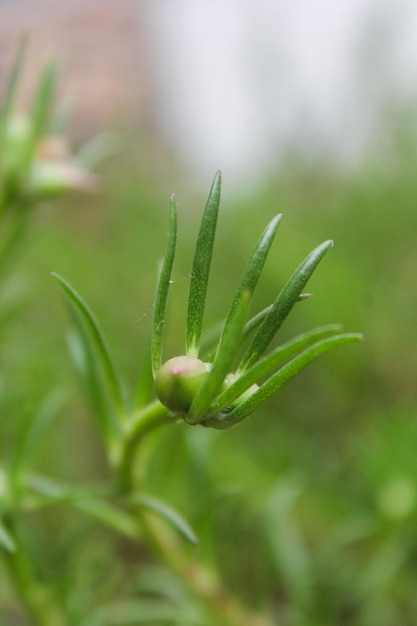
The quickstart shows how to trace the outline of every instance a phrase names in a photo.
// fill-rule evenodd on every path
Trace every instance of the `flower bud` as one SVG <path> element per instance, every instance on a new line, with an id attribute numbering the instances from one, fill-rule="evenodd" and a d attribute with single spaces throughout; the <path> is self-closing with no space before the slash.
<path id="1" fill-rule="evenodd" d="M 166 361 L 157 374 L 155 380 L 155 389 L 158 398 L 163 405 L 172 411 L 181 414 L 187 414 L 195 397 L 207 378 L 210 369 L 210 365 L 196 358 L 187 356 L 179 356 Z"/>
<path id="2" fill-rule="evenodd" d="M 76 163 L 69 160 L 65 161 L 37 160 L 33 163 L 31 170 L 28 183 L 28 191 L 36 197 L 47 198 L 58 196 L 70 191 L 80 191 L 93 192 L 97 190 L 98 184 L 96 177 L 80 168 Z"/>

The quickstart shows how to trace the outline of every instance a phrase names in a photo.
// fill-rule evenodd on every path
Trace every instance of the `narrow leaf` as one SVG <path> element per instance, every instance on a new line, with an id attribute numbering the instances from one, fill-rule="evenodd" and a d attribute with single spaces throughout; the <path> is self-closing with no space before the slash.
<path id="1" fill-rule="evenodd" d="M 13 537 L 7 528 L 4 524 L 0 518 L 0 548 L 1 548 L 10 553 L 14 553 L 16 550 L 16 545 L 15 541 Z"/>
<path id="2" fill-rule="evenodd" d="M 211 404 L 223 385 L 226 376 L 229 372 L 236 354 L 236 346 L 239 344 L 246 319 L 250 300 L 250 295 L 248 291 L 245 291 L 241 294 L 239 303 L 235 308 L 232 315 L 225 326 L 211 371 L 206 381 L 196 396 L 191 406 L 187 420 L 190 423 L 195 423 L 201 420 L 205 415 Z"/>
<path id="3" fill-rule="evenodd" d="M 100 495 L 109 496 L 105 489 L 101 488 L 89 489 L 75 487 L 40 475 L 33 475 L 29 477 L 28 486 L 31 490 L 42 497 L 38 504 L 42 505 L 49 504 L 66 504 L 81 511 L 123 535 L 132 539 L 137 539 L 140 534 L 137 521 L 132 515 L 108 500 L 104 500 Z"/>
<path id="4" fill-rule="evenodd" d="M 3 103 L 0 116 L 0 159 L 3 155 L 3 144 L 7 126 L 14 106 L 17 91 L 27 51 L 27 40 L 25 37 L 20 44 L 6 88 L 3 97 Z"/>
<path id="5" fill-rule="evenodd" d="M 282 216 L 283 215 L 279 214 L 273 218 L 266 228 L 256 245 L 249 259 L 246 267 L 233 297 L 227 319 L 233 315 L 235 309 L 240 300 L 242 292 L 247 291 L 252 296 L 264 266 L 268 254 Z"/>
<path id="6" fill-rule="evenodd" d="M 81 384 L 91 406 L 92 411 L 105 446 L 112 457 L 116 450 L 116 443 L 120 434 L 120 424 L 118 424 L 115 408 L 112 404 L 105 381 L 103 371 L 95 356 L 85 328 L 78 316 L 73 314 L 75 328 L 74 332 L 68 333 L 68 343 L 69 351 Z"/>
<path id="7" fill-rule="evenodd" d="M 217 426 L 226 428 L 239 422 L 253 412 L 258 408 L 281 388 L 285 384 L 321 355 L 338 346 L 363 339 L 362 335 L 358 333 L 345 333 L 321 340 L 308 348 L 286 364 L 266 381 L 258 390 L 245 401 L 240 404 L 232 411 L 224 417 L 224 426 Z"/>
<path id="8" fill-rule="evenodd" d="M 246 354 L 243 359 L 239 369 L 243 370 L 247 369 L 257 361 L 262 355 L 296 302 L 298 301 L 302 291 L 320 261 L 328 249 L 333 245 L 333 241 L 326 241 L 311 252 L 295 271 L 278 296 L 271 309 L 258 330 Z"/>
<path id="9" fill-rule="evenodd" d="M 61 394 L 53 391 L 42 403 L 38 410 L 27 417 L 21 429 L 17 439 L 16 444 L 13 448 L 9 469 L 8 476 L 12 489 L 18 488 L 22 473 L 28 468 L 36 452 L 44 440 L 44 435 L 52 420 L 57 414 L 63 403 L 63 398 Z"/>
<path id="10" fill-rule="evenodd" d="M 248 389 L 255 383 L 259 384 L 261 380 L 268 376 L 280 365 L 307 346 L 329 336 L 341 332 L 341 326 L 336 324 L 323 326 L 302 334 L 281 345 L 272 352 L 262 359 L 236 379 L 236 381 L 223 391 L 216 400 L 214 407 L 216 412 L 220 412 L 226 407 L 236 400 Z"/>
<path id="11" fill-rule="evenodd" d="M 221 185 L 221 174 L 218 170 L 214 178 L 202 220 L 196 245 L 191 275 L 188 308 L 186 338 L 186 353 L 191 356 L 198 357 L 207 293 L 208 283 L 220 201 Z"/>
<path id="12" fill-rule="evenodd" d="M 177 216 L 175 200 L 172 194 L 170 202 L 170 210 L 168 239 L 166 253 L 161 267 L 154 305 L 151 345 L 151 358 L 153 375 L 155 376 L 162 364 L 163 346 L 166 318 L 167 300 L 171 279 L 172 269 L 175 256 L 177 232 Z"/>
<path id="13" fill-rule="evenodd" d="M 198 540 L 194 532 L 190 526 L 180 514 L 164 502 L 155 498 L 143 495 L 136 495 L 131 498 L 132 505 L 147 509 L 157 514 L 172 526 L 181 536 L 194 545 L 198 544 Z"/>
<path id="14" fill-rule="evenodd" d="M 151 401 L 154 387 L 153 382 L 153 376 L 151 356 L 151 341 L 152 343 L 151 333 L 152 329 L 149 329 L 144 350 L 142 361 L 139 373 L 138 381 L 136 387 L 134 405 L 136 409 L 141 408 Z"/>
<path id="15" fill-rule="evenodd" d="M 33 128 L 32 135 L 32 149 L 39 140 L 46 132 L 50 114 L 57 78 L 57 73 L 55 63 L 51 62 L 45 66 L 41 73 L 32 105 L 32 112 L 31 119 Z"/>
<path id="16" fill-rule="evenodd" d="M 88 330 L 89 338 L 96 351 L 107 382 L 110 397 L 120 418 L 125 417 L 125 409 L 122 391 L 108 347 L 104 336 L 91 310 L 83 298 L 74 290 L 70 284 L 57 274 L 51 273 L 58 282 L 62 288 L 69 302 L 73 304 Z"/>

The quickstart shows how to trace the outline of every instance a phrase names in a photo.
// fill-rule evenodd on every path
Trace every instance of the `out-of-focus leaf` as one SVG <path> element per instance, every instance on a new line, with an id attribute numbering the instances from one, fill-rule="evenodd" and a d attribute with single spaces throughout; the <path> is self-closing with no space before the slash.
<path id="1" fill-rule="evenodd" d="M 13 447 L 8 474 L 8 478 L 12 491 L 19 489 L 22 475 L 28 468 L 33 460 L 34 456 L 43 442 L 45 433 L 50 425 L 51 422 L 58 413 L 63 404 L 64 399 L 61 393 L 55 391 L 48 395 L 35 413 L 28 416 L 21 427 L 16 443 Z"/>
<path id="2" fill-rule="evenodd" d="M 55 63 L 51 62 L 46 65 L 42 71 L 39 79 L 33 101 L 31 115 L 32 128 L 31 141 L 28 145 L 27 162 L 27 166 L 30 162 L 37 144 L 43 135 L 46 133 L 52 106 L 57 79 L 57 69 Z"/>
<path id="3" fill-rule="evenodd" d="M 184 538 L 195 546 L 198 542 L 196 535 L 190 526 L 182 516 L 170 506 L 158 499 L 146 495 L 138 494 L 131 497 L 131 503 L 136 506 L 147 509 L 157 514 L 168 523 Z"/>
<path id="4" fill-rule="evenodd" d="M 8 122 L 14 106 L 17 91 L 27 51 L 27 39 L 24 38 L 19 47 L 9 79 L 6 86 L 5 92 L 3 96 L 3 103 L 0 115 L 0 166 L 3 155 L 3 143 Z"/>
<path id="5" fill-rule="evenodd" d="M 110 397 L 114 405 L 116 413 L 120 420 L 124 418 L 126 414 L 122 390 L 105 338 L 92 312 L 84 300 L 73 288 L 70 284 L 57 274 L 53 273 L 54 278 L 56 279 L 62 288 L 68 300 L 75 308 L 86 327 L 89 339 L 94 347 L 101 366 L 104 373 Z"/>
<path id="6" fill-rule="evenodd" d="M 113 133 L 106 132 L 98 135 L 84 144 L 77 153 L 75 159 L 80 166 L 89 170 L 95 167 L 101 163 L 106 159 L 116 153 L 120 144 L 119 138 Z"/>
<path id="7" fill-rule="evenodd" d="M 307 610 L 313 599 L 313 580 L 310 556 L 297 523 L 294 507 L 302 491 L 302 487 L 294 479 L 286 478 L 279 481 L 270 494 L 265 511 L 265 524 L 266 536 L 280 577 L 293 604 L 301 609 Z"/>
<path id="8" fill-rule="evenodd" d="M 126 537 L 136 540 L 140 537 L 140 530 L 137 520 L 125 510 L 99 495 L 107 495 L 104 489 L 89 489 L 72 486 L 40 475 L 31 475 L 28 479 L 27 484 L 30 489 L 39 499 L 28 500 L 28 508 L 36 508 L 59 504 L 67 504 L 85 513 Z"/>
<path id="9" fill-rule="evenodd" d="M 75 326 L 76 330 L 73 330 L 68 333 L 68 345 L 70 353 L 74 366 L 92 409 L 93 415 L 97 422 L 98 427 L 106 448 L 111 452 L 114 448 L 117 439 L 120 433 L 120 427 L 117 422 L 117 418 L 109 396 L 108 390 L 103 380 L 103 374 L 101 368 L 97 367 L 97 362 L 91 345 L 86 334 L 85 326 L 81 322 L 78 316 L 73 316 Z"/>
<path id="10" fill-rule="evenodd" d="M 10 553 L 14 553 L 16 550 L 16 544 L 14 539 L 7 528 L 4 524 L 0 518 L 0 548 Z"/>
<path id="11" fill-rule="evenodd" d="M 179 618 L 180 607 L 167 605 L 166 601 L 158 600 L 144 599 L 142 600 L 121 601 L 106 605 L 97 610 L 86 622 L 82 622 L 81 626 L 120 626 L 129 625 L 133 626 L 141 624 L 160 626 L 167 624 L 173 626 L 180 623 Z"/>

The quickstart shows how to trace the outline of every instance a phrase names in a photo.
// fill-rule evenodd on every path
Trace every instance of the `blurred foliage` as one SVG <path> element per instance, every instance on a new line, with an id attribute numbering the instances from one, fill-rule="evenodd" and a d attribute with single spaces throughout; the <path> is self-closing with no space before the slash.
<path id="1" fill-rule="evenodd" d="M 337 624 L 349 626 L 391 626 L 415 624 L 417 575 L 415 526 L 417 511 L 417 408 L 416 397 L 417 345 L 415 270 L 417 263 L 417 153 L 398 146 L 388 167 L 371 164 L 359 172 L 341 176 L 325 165 L 307 169 L 291 163 L 271 181 L 242 199 L 223 202 L 211 280 L 206 325 L 222 319 L 227 311 L 231 281 L 234 285 L 264 224 L 279 210 L 284 217 L 257 291 L 258 306 L 265 306 L 309 250 L 328 237 L 336 244 L 308 286 L 314 297 L 298 304 L 280 333 L 279 341 L 323 323 L 342 322 L 347 330 L 364 331 L 366 343 L 331 353 L 301 375 L 264 408 L 235 429 L 220 433 L 178 425 L 153 434 L 144 486 L 148 492 L 166 498 L 190 520 L 199 537 L 199 546 L 189 548 L 191 554 L 220 572 L 225 585 L 257 610 L 272 605 L 277 626 Z M 121 153 L 119 161 L 105 166 L 102 195 L 46 205 L 33 217 L 31 237 L 16 261 L 13 281 L 3 287 L 8 306 L 2 309 L 2 381 L 0 399 L 3 420 L 0 440 L 1 456 L 7 458 L 19 425 L 53 388 L 62 392 L 64 403 L 46 436 L 37 469 L 72 482 L 100 482 L 107 472 L 85 403 L 74 376 L 65 343 L 67 320 L 60 294 L 48 272 L 61 273 L 86 296 L 112 341 L 116 359 L 132 381 L 137 375 L 146 339 L 158 261 L 164 252 L 169 193 L 147 174 L 137 174 L 135 159 Z M 54 581 L 73 623 L 91 626 L 133 624 L 214 625 L 188 591 L 143 550 L 63 505 L 40 513 L 27 513 L 22 524 L 47 580 Z M 195 237 L 205 190 L 195 204 L 177 192 L 183 243 L 176 262 L 166 357 L 174 355 L 185 339 L 174 331 L 184 327 L 186 294 Z M 0 565 L 0 625 L 25 624 Z"/>

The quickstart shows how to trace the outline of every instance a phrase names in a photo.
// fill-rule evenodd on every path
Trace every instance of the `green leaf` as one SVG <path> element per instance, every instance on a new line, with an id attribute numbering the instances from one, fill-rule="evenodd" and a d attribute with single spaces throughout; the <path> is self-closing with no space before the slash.
<path id="1" fill-rule="evenodd" d="M 138 409 L 143 407 L 151 401 L 154 388 L 154 383 L 151 356 L 151 345 L 152 339 L 151 335 L 152 329 L 149 329 L 144 350 L 142 361 L 140 368 L 138 380 L 136 388 L 134 403 L 135 408 Z"/>
<path id="2" fill-rule="evenodd" d="M 39 408 L 34 414 L 30 414 L 26 419 L 19 433 L 15 446 L 13 447 L 8 474 L 9 484 L 13 492 L 19 488 L 23 472 L 27 470 L 35 454 L 44 441 L 44 436 L 47 429 L 63 404 L 63 398 L 61 393 L 53 392 L 48 395 Z"/>
<path id="3" fill-rule="evenodd" d="M 186 338 L 186 355 L 198 357 L 203 321 L 211 262 L 215 236 L 220 199 L 221 187 L 221 174 L 219 170 L 214 178 L 202 220 L 196 245 L 191 275 L 188 308 Z"/>
<path id="4" fill-rule="evenodd" d="M 214 405 L 215 412 L 219 412 L 239 398 L 242 394 L 254 384 L 259 382 L 263 379 L 268 376 L 281 364 L 290 358 L 295 354 L 307 346 L 330 335 L 333 335 L 341 332 L 341 326 L 336 324 L 323 326 L 302 334 L 294 338 L 278 347 L 271 353 L 259 361 L 251 368 L 238 377 L 235 382 L 225 389 L 218 397 Z"/>
<path id="5" fill-rule="evenodd" d="M 129 538 L 137 541 L 141 534 L 137 521 L 132 515 L 120 508 L 104 500 L 92 499 L 75 500 L 72 504 L 73 507 L 85 513 L 122 535 Z"/>
<path id="6" fill-rule="evenodd" d="M 108 495 L 108 489 L 99 488 L 93 489 L 88 489 L 76 487 L 39 475 L 30 475 L 28 482 L 28 487 L 42 498 L 34 505 L 43 506 L 53 504 L 67 504 L 79 510 L 126 537 L 137 540 L 140 535 L 140 531 L 137 520 L 131 514 L 107 500 L 103 499 L 100 495 Z"/>
<path id="7" fill-rule="evenodd" d="M 194 545 L 198 544 L 198 540 L 194 532 L 190 526 L 180 514 L 164 502 L 158 499 L 144 495 L 140 494 L 132 496 L 130 500 L 133 505 L 149 510 L 157 514 L 174 528 L 181 536 Z"/>
<path id="8" fill-rule="evenodd" d="M 40 76 L 32 105 L 31 119 L 32 123 L 32 132 L 31 143 L 29 147 L 29 153 L 27 157 L 29 161 L 32 159 L 33 153 L 37 143 L 46 132 L 52 105 L 57 79 L 57 72 L 55 63 L 51 62 L 46 65 L 43 69 Z"/>
<path id="9" fill-rule="evenodd" d="M 239 422 L 259 408 L 263 404 L 285 384 L 321 355 L 338 346 L 355 341 L 361 340 L 364 337 L 358 333 L 345 333 L 321 340 L 308 348 L 288 362 L 265 382 L 260 387 L 257 391 L 246 400 L 239 404 L 229 413 L 221 418 L 216 428 L 227 428 Z"/>
<path id="10" fill-rule="evenodd" d="M 256 245 L 249 259 L 246 267 L 233 297 L 227 319 L 233 315 L 234 311 L 240 300 L 241 296 L 244 291 L 248 291 L 251 298 L 259 279 L 282 216 L 283 215 L 279 214 L 273 218 L 266 228 Z"/>
<path id="11" fill-rule="evenodd" d="M 27 51 L 27 38 L 25 37 L 21 41 L 7 85 L 3 97 L 3 105 L 1 109 L 0 120 L 0 161 L 3 156 L 3 143 L 6 130 L 14 105 L 17 91 Z"/>
<path id="12" fill-rule="evenodd" d="M 116 444 L 120 435 L 120 424 L 118 424 L 115 408 L 112 404 L 105 381 L 103 371 L 95 356 L 85 328 L 78 315 L 73 315 L 75 330 L 68 333 L 68 347 L 77 374 L 90 405 L 106 449 L 110 452 L 111 459 L 116 452 Z"/>
<path id="13" fill-rule="evenodd" d="M 0 548 L 1 548 L 10 553 L 14 553 L 17 547 L 15 541 L 13 537 L 1 519 L 0 522 Z"/>
<path id="14" fill-rule="evenodd" d="M 167 299 L 171 280 L 172 269 L 175 255 L 177 232 L 177 219 L 176 206 L 174 196 L 171 196 L 170 205 L 170 212 L 168 238 L 166 253 L 161 268 L 154 305 L 153 323 L 152 327 L 151 346 L 151 358 L 153 375 L 155 376 L 162 364 L 163 342 L 166 320 Z"/>
<path id="15" fill-rule="evenodd" d="M 110 353 L 104 336 L 92 312 L 82 297 L 75 291 L 71 285 L 56 273 L 51 274 L 58 282 L 62 288 L 68 300 L 75 308 L 88 331 L 88 336 L 96 352 L 105 377 L 110 398 L 114 405 L 116 413 L 120 419 L 124 419 L 126 412 L 122 391 Z"/>
<path id="16" fill-rule="evenodd" d="M 243 329 L 247 316 L 250 300 L 250 295 L 248 291 L 244 291 L 240 296 L 240 300 L 226 324 L 219 344 L 212 368 L 207 379 L 196 396 L 192 404 L 188 415 L 186 419 L 190 423 L 195 423 L 201 420 L 205 415 L 215 397 L 220 390 L 236 356 L 236 346 L 239 345 Z"/>
<path id="17" fill-rule="evenodd" d="M 302 291 L 320 261 L 329 248 L 333 245 L 333 241 L 326 241 L 311 252 L 296 270 L 281 291 L 268 314 L 263 321 L 239 367 L 240 371 L 247 369 L 252 365 L 260 358 L 295 304 L 299 299 Z"/>

